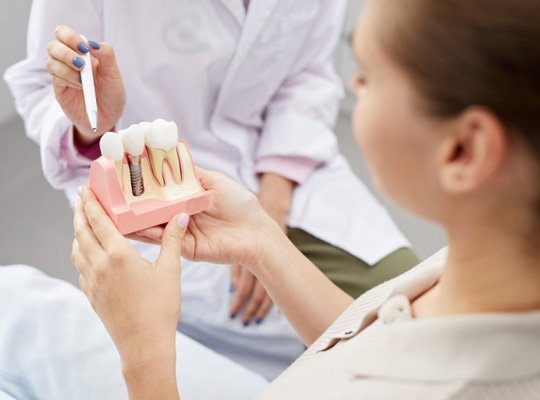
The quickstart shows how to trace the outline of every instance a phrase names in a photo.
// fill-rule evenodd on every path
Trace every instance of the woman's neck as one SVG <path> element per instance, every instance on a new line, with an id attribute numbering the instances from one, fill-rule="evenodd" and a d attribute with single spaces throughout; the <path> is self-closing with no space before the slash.
<path id="1" fill-rule="evenodd" d="M 540 243 L 536 247 L 524 244 L 524 240 L 504 227 L 498 227 L 468 223 L 461 229 L 449 230 L 449 253 L 447 263 L 438 284 L 419 300 L 418 314 L 425 316 L 494 312 L 521 312 L 540 310 Z"/>

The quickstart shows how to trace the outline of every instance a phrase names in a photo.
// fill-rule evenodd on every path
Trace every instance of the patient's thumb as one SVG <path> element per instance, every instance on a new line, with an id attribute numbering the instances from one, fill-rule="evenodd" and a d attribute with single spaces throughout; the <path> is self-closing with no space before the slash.
<path id="1" fill-rule="evenodd" d="M 159 258 L 160 263 L 163 262 L 169 265 L 176 265 L 181 256 L 182 241 L 184 237 L 186 229 L 189 223 L 189 216 L 183 212 L 171 220 L 167 225 L 163 233 L 161 243 L 161 250 Z"/>

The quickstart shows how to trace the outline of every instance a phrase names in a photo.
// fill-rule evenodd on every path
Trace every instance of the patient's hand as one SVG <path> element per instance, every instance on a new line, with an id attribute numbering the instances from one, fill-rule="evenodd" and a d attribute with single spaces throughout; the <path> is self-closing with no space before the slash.
<path id="1" fill-rule="evenodd" d="M 198 168 L 197 173 L 203 187 L 211 193 L 213 198 L 213 205 L 209 210 L 192 216 L 182 244 L 182 256 L 192 260 L 213 262 L 219 264 L 226 264 L 251 266 L 257 262 L 268 243 L 272 238 L 265 234 L 265 227 L 275 224 L 258 202 L 257 197 L 232 180 L 219 173 L 205 170 Z M 138 232 L 127 237 L 148 243 L 159 244 L 164 230 L 163 225 Z"/>
<path id="2" fill-rule="evenodd" d="M 74 218 L 75 239 L 73 243 L 72 258 L 74 264 L 80 273 L 80 285 L 115 342 L 123 362 L 124 369 L 158 360 L 164 363 L 174 365 L 175 355 L 175 337 L 181 302 L 180 279 L 180 252 L 182 239 L 189 220 L 188 216 L 184 214 L 170 222 L 163 232 L 161 240 L 162 247 L 159 259 L 152 264 L 140 256 L 124 237 L 120 234 L 90 190 L 85 190 L 81 202 L 75 207 Z"/>

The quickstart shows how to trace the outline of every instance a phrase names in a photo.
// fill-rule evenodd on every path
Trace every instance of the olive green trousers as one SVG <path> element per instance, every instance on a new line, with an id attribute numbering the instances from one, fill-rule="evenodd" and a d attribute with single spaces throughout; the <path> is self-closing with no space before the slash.
<path id="1" fill-rule="evenodd" d="M 335 284 L 354 298 L 358 297 L 370 289 L 405 272 L 418 264 L 419 260 L 410 248 L 403 248 L 393 252 L 373 266 L 368 265 L 362 260 L 339 248 L 325 242 L 300 229 L 294 228 L 288 228 L 288 237 L 302 253 L 324 273 Z"/>

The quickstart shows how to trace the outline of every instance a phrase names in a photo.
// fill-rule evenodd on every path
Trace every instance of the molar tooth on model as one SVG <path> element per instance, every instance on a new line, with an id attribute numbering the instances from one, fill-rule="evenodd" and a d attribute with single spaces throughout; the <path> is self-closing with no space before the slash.
<path id="1" fill-rule="evenodd" d="M 163 170 L 163 165 L 165 160 L 169 163 L 176 183 L 181 183 L 181 178 L 180 162 L 177 151 L 178 139 L 178 128 L 176 123 L 158 119 L 151 123 L 144 123 L 145 138 L 147 150 L 154 176 L 161 186 L 165 185 Z"/>
<path id="2" fill-rule="evenodd" d="M 100 148 L 102 156 L 115 162 L 116 169 L 118 178 L 121 185 L 123 184 L 123 161 L 125 153 L 124 146 L 121 135 L 113 132 L 107 132 L 101 137 L 100 142 Z"/>

